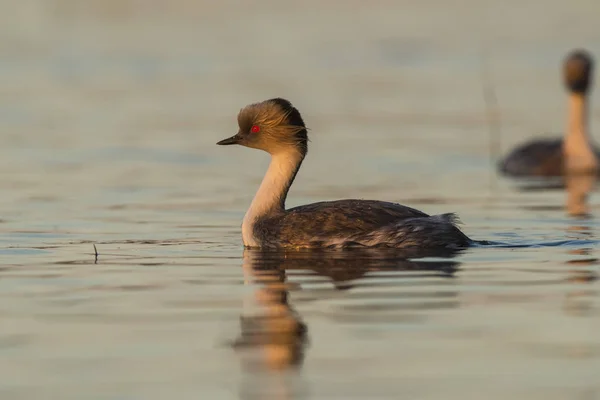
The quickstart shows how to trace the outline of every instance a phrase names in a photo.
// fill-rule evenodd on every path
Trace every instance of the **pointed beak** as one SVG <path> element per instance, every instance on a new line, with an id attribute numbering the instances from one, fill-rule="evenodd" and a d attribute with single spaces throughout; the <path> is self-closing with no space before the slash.
<path id="1" fill-rule="evenodd" d="M 216 143 L 218 145 L 232 145 L 240 143 L 241 137 L 239 133 L 229 138 L 224 139 Z"/>

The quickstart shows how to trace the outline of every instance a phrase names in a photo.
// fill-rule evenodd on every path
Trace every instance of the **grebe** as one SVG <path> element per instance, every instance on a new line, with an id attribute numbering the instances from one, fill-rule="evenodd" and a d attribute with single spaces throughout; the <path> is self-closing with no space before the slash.
<path id="1" fill-rule="evenodd" d="M 414 250 L 457 249 L 465 248 L 473 242 L 456 227 L 457 217 L 453 213 L 431 216 L 412 208 L 389 202 L 351 199 L 313 203 L 285 210 L 285 201 L 290 187 L 307 153 L 308 145 L 307 129 L 299 112 L 287 99 L 275 98 L 244 107 L 237 115 L 239 130 L 236 135 L 218 142 L 218 146 L 236 144 L 265 151 L 271 155 L 271 162 L 260 186 L 243 220 L 242 227 L 243 244 L 247 248 L 296 248 L 389 247 Z"/>
<path id="2" fill-rule="evenodd" d="M 575 50 L 568 54 L 563 63 L 563 79 L 565 86 L 569 93 L 568 100 L 568 121 L 564 138 L 535 139 L 516 148 L 505 159 L 500 161 L 499 168 L 502 173 L 512 176 L 560 176 L 566 173 L 586 173 L 598 171 L 600 152 L 592 143 L 588 133 L 588 95 L 593 83 L 594 60 L 590 54 L 583 50 Z"/>

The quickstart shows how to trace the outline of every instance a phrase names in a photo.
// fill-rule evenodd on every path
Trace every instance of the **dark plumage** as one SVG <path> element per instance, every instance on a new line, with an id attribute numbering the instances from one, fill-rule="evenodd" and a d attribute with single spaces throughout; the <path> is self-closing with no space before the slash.
<path id="1" fill-rule="evenodd" d="M 286 100 L 278 98 L 249 105 L 242 109 L 238 115 L 239 130 L 237 134 L 218 143 L 222 145 L 238 144 L 263 150 L 271 154 L 272 160 L 264 179 L 245 217 L 242 226 L 242 235 L 245 246 L 251 248 L 335 248 L 358 247 L 387 247 L 428 252 L 436 249 L 443 250 L 464 248 L 471 244 L 471 240 L 456 227 L 457 217 L 453 214 L 430 216 L 418 210 L 398 204 L 372 200 L 344 200 L 314 203 L 285 210 L 285 201 L 288 191 L 307 152 L 308 137 L 304 122 L 299 112 Z"/>
<path id="2" fill-rule="evenodd" d="M 501 172 L 507 175 L 518 177 L 534 176 L 543 177 L 554 177 L 563 175 L 565 159 L 563 148 L 564 138 L 545 138 L 543 139 L 535 139 L 520 146 L 515 149 L 505 158 L 498 163 L 498 167 Z M 592 149 L 598 158 L 600 158 L 600 150 L 597 148 Z"/>
<path id="3" fill-rule="evenodd" d="M 356 200 L 352 199 L 316 203 L 292 208 L 283 213 L 278 213 L 258 220 L 254 228 L 255 236 L 261 239 L 263 247 L 377 247 L 447 249 L 459 249 L 469 245 L 471 240 L 454 225 L 459 219 L 453 214 L 430 216 L 418 210 L 395 203 L 371 200 Z"/>
<path id="4" fill-rule="evenodd" d="M 557 176 L 562 174 L 563 166 L 563 138 L 558 139 L 535 139 L 520 146 L 515 149 L 504 159 L 499 162 L 499 167 L 500 171 L 508 175 L 517 176 Z"/>

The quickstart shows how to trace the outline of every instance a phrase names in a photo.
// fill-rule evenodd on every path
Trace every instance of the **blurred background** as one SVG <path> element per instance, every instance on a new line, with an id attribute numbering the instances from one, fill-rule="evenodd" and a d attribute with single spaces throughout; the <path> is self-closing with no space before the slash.
<path id="1" fill-rule="evenodd" d="M 599 399 L 600 343 L 598 335 L 597 199 L 591 192 L 588 216 L 574 218 L 565 209 L 567 194 L 563 189 L 526 191 L 496 174 L 492 150 L 504 153 L 527 138 L 547 133 L 563 134 L 567 106 L 559 70 L 564 55 L 576 46 L 600 53 L 599 2 L 591 0 L 439 0 L 207 1 L 195 0 L 0 0 L 0 398 L 5 399 L 271 399 L 341 399 L 454 398 Z M 506 243 L 512 247 L 474 248 L 451 260 L 421 264 L 349 259 L 266 259 L 242 253 L 240 223 L 269 162 L 266 154 L 241 148 L 220 148 L 214 143 L 237 132 L 236 114 L 244 105 L 273 97 L 287 97 L 301 112 L 310 130 L 310 151 L 291 191 L 288 206 L 340 198 L 369 198 L 394 201 L 432 213 L 458 212 L 471 238 Z M 268 315 L 278 323 L 266 328 L 285 336 L 254 334 L 253 347 L 227 344 L 257 327 L 249 315 Z M 592 92 L 592 134 L 600 116 Z M 485 87 L 493 89 L 497 106 L 484 100 Z M 248 347 L 258 353 L 246 360 Z"/>

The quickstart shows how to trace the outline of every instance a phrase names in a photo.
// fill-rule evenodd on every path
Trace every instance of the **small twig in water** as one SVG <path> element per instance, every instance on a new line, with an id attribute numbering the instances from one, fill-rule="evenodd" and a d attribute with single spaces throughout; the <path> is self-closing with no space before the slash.
<path id="1" fill-rule="evenodd" d="M 500 116 L 496 94 L 494 89 L 488 64 L 488 59 L 487 55 L 484 51 L 481 55 L 482 75 L 482 85 L 484 102 L 485 104 L 489 130 L 489 147 L 490 161 L 492 165 L 490 177 L 490 188 L 492 193 L 496 192 L 496 164 L 500 156 L 501 137 Z"/>
<path id="2" fill-rule="evenodd" d="M 93 244 L 94 249 L 95 253 L 95 262 L 93 263 L 97 264 L 98 258 L 98 252 L 95 244 Z"/>
<path id="3" fill-rule="evenodd" d="M 482 56 L 482 72 L 483 94 L 486 110 L 488 122 L 488 126 L 490 131 L 490 153 L 491 161 L 494 165 L 499 156 L 501 137 L 501 129 L 497 98 L 492 81 L 487 61 L 488 61 L 485 52 Z"/>

